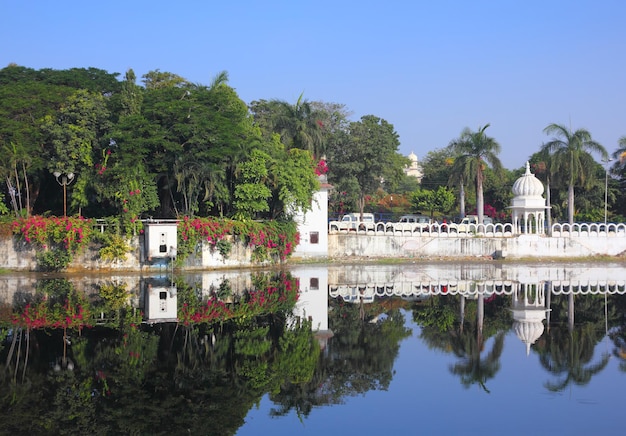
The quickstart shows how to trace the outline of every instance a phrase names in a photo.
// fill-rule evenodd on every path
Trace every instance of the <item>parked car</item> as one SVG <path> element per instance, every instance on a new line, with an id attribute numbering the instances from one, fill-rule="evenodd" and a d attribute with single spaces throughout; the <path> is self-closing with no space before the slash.
<path id="1" fill-rule="evenodd" d="M 428 216 L 422 215 L 416 215 L 410 214 L 408 215 L 404 215 L 399 218 L 398 222 L 393 223 L 393 231 L 398 232 L 403 232 L 424 231 L 428 231 L 429 227 L 433 222 Z"/>
<path id="2" fill-rule="evenodd" d="M 450 224 L 449 227 L 450 231 L 455 232 L 463 233 L 474 232 L 477 230 L 478 220 L 478 215 L 467 215 L 457 224 Z M 483 225 L 493 224 L 493 220 L 489 217 L 485 216 L 483 218 Z"/>
<path id="3" fill-rule="evenodd" d="M 341 221 L 331 221 L 329 224 L 330 231 L 375 231 L 375 219 L 373 213 L 363 213 L 362 219 L 360 213 L 350 213 L 342 216 Z"/>

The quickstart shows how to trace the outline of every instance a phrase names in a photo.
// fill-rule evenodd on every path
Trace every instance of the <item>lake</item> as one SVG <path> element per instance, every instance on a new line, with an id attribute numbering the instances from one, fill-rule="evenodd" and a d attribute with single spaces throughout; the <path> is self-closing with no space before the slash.
<path id="1" fill-rule="evenodd" d="M 621 401 L 626 388 L 626 269 L 622 263 L 417 263 L 398 264 L 300 265 L 281 271 L 217 271 L 179 274 L 173 271 L 109 276 L 12 274 L 0 276 L 0 370 L 0 434 L 214 434 L 218 435 L 299 434 L 537 434 L 622 434 Z M 289 299 L 291 290 L 298 293 L 296 302 Z"/>

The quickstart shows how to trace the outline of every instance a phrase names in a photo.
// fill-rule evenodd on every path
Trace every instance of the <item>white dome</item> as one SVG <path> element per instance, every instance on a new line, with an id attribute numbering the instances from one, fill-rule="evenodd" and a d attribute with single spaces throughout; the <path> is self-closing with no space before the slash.
<path id="1" fill-rule="evenodd" d="M 418 159 L 417 155 L 412 152 L 408 155 L 408 158 L 413 162 L 417 162 L 418 160 Z"/>
<path id="2" fill-rule="evenodd" d="M 513 325 L 513 329 L 517 337 L 525 344 L 526 348 L 526 354 L 529 355 L 530 353 L 530 346 L 536 342 L 536 340 L 540 338 L 544 331 L 544 327 L 543 323 L 539 322 L 531 322 L 515 321 Z"/>
<path id="3" fill-rule="evenodd" d="M 512 191 L 515 197 L 541 197 L 544 192 L 544 187 L 541 181 L 536 178 L 535 175 L 530 172 L 530 167 L 528 162 L 526 162 L 526 171 L 524 175 L 515 181 L 514 185 L 513 183 Z"/>

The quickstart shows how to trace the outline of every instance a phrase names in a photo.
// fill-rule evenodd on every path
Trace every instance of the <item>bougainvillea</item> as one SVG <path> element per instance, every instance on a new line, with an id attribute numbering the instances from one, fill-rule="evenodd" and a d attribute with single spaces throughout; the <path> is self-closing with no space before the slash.
<path id="1" fill-rule="evenodd" d="M 258 273 L 253 278 L 253 289 L 247 290 L 241 295 L 227 303 L 214 295 L 207 300 L 202 300 L 198 293 L 189 288 L 179 289 L 179 302 L 178 319 L 185 326 L 206 323 L 222 322 L 234 319 L 244 320 L 253 317 L 292 310 L 298 298 L 298 287 L 297 280 L 287 273 L 272 274 L 264 273 Z"/>
<path id="2" fill-rule="evenodd" d="M 76 218 L 72 217 L 54 217 L 30 216 L 32 217 L 15 220 L 12 224 L 12 232 L 30 244 L 36 244 L 40 247 L 46 249 L 56 246 L 61 246 L 71 254 L 75 253 L 86 247 L 90 240 L 93 225 L 92 220 L 81 217 Z"/>
<path id="3" fill-rule="evenodd" d="M 299 236 L 295 223 L 271 221 L 263 222 L 244 222 L 213 218 L 192 218 L 185 217 L 178 225 L 178 256 L 181 260 L 192 254 L 199 243 L 206 242 L 214 247 L 228 235 L 232 235 L 234 239 L 244 242 L 253 248 L 253 261 L 260 262 L 276 260 L 284 260 L 292 254 L 299 242 Z"/>
<path id="4" fill-rule="evenodd" d="M 316 175 L 318 176 L 326 174 L 328 171 L 328 167 L 326 161 L 322 158 L 317 164 L 315 170 Z"/>
<path id="5" fill-rule="evenodd" d="M 90 306 L 86 298 L 82 293 L 76 292 L 72 292 L 61 301 L 44 294 L 38 297 L 37 301 L 27 303 L 21 311 L 14 312 L 12 318 L 13 325 L 29 329 L 73 329 L 80 330 L 84 327 L 91 327 L 93 323 Z"/>

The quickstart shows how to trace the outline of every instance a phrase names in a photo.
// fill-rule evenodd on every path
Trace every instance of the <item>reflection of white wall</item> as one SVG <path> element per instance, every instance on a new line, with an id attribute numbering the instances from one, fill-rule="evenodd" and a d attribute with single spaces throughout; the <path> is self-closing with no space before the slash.
<path id="1" fill-rule="evenodd" d="M 609 279 L 621 282 L 626 281 L 626 270 L 621 263 L 607 263 L 599 264 L 589 263 L 579 264 L 555 263 L 551 264 L 541 263 L 505 264 L 491 262 L 459 263 L 452 262 L 425 264 L 419 262 L 393 265 L 372 264 L 338 265 L 328 265 L 329 284 L 362 284 L 373 285 L 377 283 L 395 282 L 467 280 L 507 280 L 523 282 L 566 280 L 583 283 L 589 281 L 605 280 Z"/>
<path id="2" fill-rule="evenodd" d="M 199 281 L 196 274 L 192 274 L 186 275 L 185 278 L 190 284 L 199 282 L 203 295 L 208 296 L 213 289 L 216 293 L 217 292 L 221 284 L 228 280 L 229 285 L 233 295 L 240 295 L 247 289 L 251 288 L 251 276 L 249 271 L 244 272 L 235 270 L 231 270 L 229 271 L 222 271 L 202 272 Z"/>
<path id="3" fill-rule="evenodd" d="M 293 314 L 298 317 L 312 320 L 312 329 L 315 331 L 324 331 L 328 330 L 328 269 L 324 266 L 316 267 L 303 267 L 292 270 L 292 274 L 299 279 L 299 293 L 298 300 L 294 309 Z"/>
<path id="4" fill-rule="evenodd" d="M 177 301 L 176 288 L 173 286 L 169 287 L 163 286 L 151 286 L 149 285 L 146 290 L 145 306 L 144 311 L 144 318 L 146 322 L 173 322 L 177 321 Z"/>

